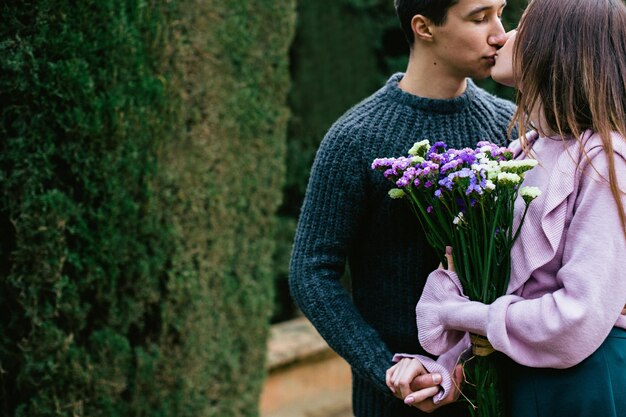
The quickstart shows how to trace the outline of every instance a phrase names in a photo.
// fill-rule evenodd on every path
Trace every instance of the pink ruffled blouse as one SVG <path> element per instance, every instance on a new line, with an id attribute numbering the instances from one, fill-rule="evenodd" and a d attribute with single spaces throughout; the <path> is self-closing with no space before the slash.
<path id="1" fill-rule="evenodd" d="M 463 351 L 469 347 L 468 332 L 487 336 L 493 347 L 522 365 L 547 368 L 567 368 L 580 363 L 600 346 L 613 327 L 626 328 L 626 316 L 620 314 L 626 303 L 626 241 L 615 202 L 608 183 L 602 178 L 608 178 L 608 156 L 602 149 L 600 137 L 588 131 L 581 138 L 585 148 L 582 152 L 577 141 L 541 138 L 533 131 L 527 138 L 539 165 L 527 173 L 523 185 L 538 187 L 543 193 L 533 201 L 511 254 L 512 270 L 507 294 L 490 305 L 470 301 L 463 295 L 461 285 L 455 273 L 439 269 L 431 273 L 416 309 L 419 340 L 426 351 L 440 356 L 437 362 L 425 357 L 419 357 L 427 370 L 443 374 L 443 390 L 435 398 L 435 402 L 445 397 L 451 386 L 450 372 Z M 614 159 L 618 182 L 622 190 L 626 190 L 626 141 L 622 136 L 613 135 Z M 525 158 L 518 140 L 510 144 L 518 159 Z M 516 203 L 516 223 L 521 217 L 525 203 L 520 197 Z M 399 354 L 394 356 L 394 361 L 415 355 Z M 622 192 L 622 202 L 626 207 L 626 198 Z"/>

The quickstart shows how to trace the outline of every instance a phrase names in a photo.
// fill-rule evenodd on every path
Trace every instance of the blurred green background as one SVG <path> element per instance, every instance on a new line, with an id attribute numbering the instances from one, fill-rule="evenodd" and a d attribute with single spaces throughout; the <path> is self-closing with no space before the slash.
<path id="1" fill-rule="evenodd" d="M 0 416 L 220 416 L 254 416 L 265 373 L 263 365 L 269 325 L 297 315 L 287 293 L 286 276 L 295 225 L 315 150 L 329 125 L 347 109 L 379 88 L 391 74 L 404 69 L 408 50 L 389 0 L 262 0 L 252 1 L 230 0 L 101 0 L 97 1 L 35 0 L 0 4 L 0 187 Z M 505 14 L 505 28 L 513 27 L 525 1 L 510 1 Z M 480 84 L 501 96 L 512 98 L 512 92 L 487 81 Z"/>

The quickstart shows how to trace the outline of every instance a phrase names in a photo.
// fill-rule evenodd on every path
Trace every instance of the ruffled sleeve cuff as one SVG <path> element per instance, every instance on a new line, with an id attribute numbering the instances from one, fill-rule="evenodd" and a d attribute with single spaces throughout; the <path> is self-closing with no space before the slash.
<path id="1" fill-rule="evenodd" d="M 488 312 L 488 306 L 481 303 L 470 301 L 462 292 L 462 287 L 457 275 L 452 271 L 437 269 L 430 274 L 421 297 L 416 308 L 416 318 L 419 342 L 424 349 L 430 353 L 440 355 L 451 349 L 469 332 L 486 335 L 486 328 Z"/>

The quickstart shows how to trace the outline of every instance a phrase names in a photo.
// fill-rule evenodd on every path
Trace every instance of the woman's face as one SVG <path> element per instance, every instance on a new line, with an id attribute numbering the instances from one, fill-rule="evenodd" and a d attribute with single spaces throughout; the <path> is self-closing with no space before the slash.
<path id="1" fill-rule="evenodd" d="M 504 46 L 498 50 L 495 64 L 491 70 L 491 77 L 498 83 L 511 87 L 516 87 L 513 75 L 513 64 L 512 60 L 514 43 L 516 38 L 517 30 L 512 30 L 507 33 L 507 40 Z"/>

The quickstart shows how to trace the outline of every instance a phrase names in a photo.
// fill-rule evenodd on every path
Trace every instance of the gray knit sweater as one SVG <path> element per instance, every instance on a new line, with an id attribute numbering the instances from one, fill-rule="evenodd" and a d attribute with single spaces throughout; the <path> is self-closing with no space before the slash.
<path id="1" fill-rule="evenodd" d="M 395 74 L 381 89 L 351 109 L 329 129 L 316 155 L 298 225 L 290 266 L 290 287 L 294 300 L 334 350 L 351 365 L 353 373 L 353 409 L 357 417 L 397 417 L 423 415 L 417 409 L 408 407 L 392 396 L 385 384 L 385 372 L 392 364 L 393 352 L 425 353 L 418 345 L 415 316 L 415 308 L 428 273 L 437 267 L 438 258 L 427 245 L 425 238 L 406 201 L 389 199 L 387 192 L 394 185 L 369 167 L 375 158 L 406 155 L 413 143 L 423 139 L 444 140 L 453 148 L 472 147 L 480 139 L 506 144 L 506 129 L 514 109 L 513 103 L 492 96 L 468 80 L 468 88 L 462 96 L 449 100 L 424 99 L 404 92 L 397 85 L 403 74 Z M 350 270 L 352 292 L 346 291 L 340 282 L 347 260 Z M 444 415 L 465 415 L 466 404 L 444 407 Z"/>

